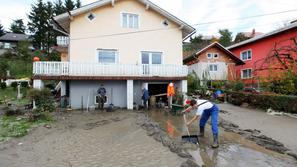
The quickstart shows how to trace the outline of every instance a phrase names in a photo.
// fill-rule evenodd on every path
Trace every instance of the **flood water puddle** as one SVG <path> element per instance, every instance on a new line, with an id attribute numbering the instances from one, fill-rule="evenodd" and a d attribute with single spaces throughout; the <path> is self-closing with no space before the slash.
<path id="1" fill-rule="evenodd" d="M 217 149 L 213 149 L 210 147 L 212 139 L 210 126 L 208 124 L 206 130 L 206 134 L 204 138 L 199 138 L 200 144 L 198 150 L 190 150 L 191 154 L 197 162 L 198 164 L 207 166 L 208 167 L 248 167 L 246 166 L 255 167 L 296 167 L 297 165 L 296 160 L 288 156 L 271 151 L 264 148 L 244 138 L 237 134 L 230 132 L 226 132 L 220 128 L 220 147 Z M 152 119 L 160 124 L 161 128 L 163 128 L 171 138 L 180 138 L 181 136 L 186 134 L 186 129 L 184 121 L 182 116 L 177 116 L 169 114 L 163 111 L 149 111 L 148 116 Z M 191 134 L 198 134 L 198 121 L 189 128 Z M 191 117 L 187 118 L 190 119 Z"/>

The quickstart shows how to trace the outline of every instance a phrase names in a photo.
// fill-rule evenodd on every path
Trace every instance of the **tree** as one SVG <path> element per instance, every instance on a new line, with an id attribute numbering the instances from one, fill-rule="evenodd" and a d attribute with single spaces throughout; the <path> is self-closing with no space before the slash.
<path id="1" fill-rule="evenodd" d="M 54 13 L 57 15 L 67 12 L 66 9 L 63 4 L 62 0 L 56 0 L 54 3 Z"/>
<path id="2" fill-rule="evenodd" d="M 234 44 L 244 41 L 251 38 L 247 37 L 242 33 L 238 33 L 235 38 L 234 43 L 233 41 Z"/>
<path id="3" fill-rule="evenodd" d="M 9 67 L 6 61 L 0 61 L 0 77 L 6 77 L 6 74 Z"/>
<path id="4" fill-rule="evenodd" d="M 69 11 L 73 10 L 75 7 L 75 3 L 71 0 L 65 0 L 64 5 L 65 3 L 66 10 Z"/>
<path id="5" fill-rule="evenodd" d="M 14 33 L 24 34 L 26 29 L 26 28 L 22 19 L 16 19 L 18 20 L 13 20 L 13 22 L 10 27 L 10 31 L 12 31 Z"/>
<path id="6" fill-rule="evenodd" d="M 76 8 L 80 8 L 81 6 L 81 2 L 82 1 L 78 0 L 76 2 Z"/>
<path id="7" fill-rule="evenodd" d="M 31 11 L 29 14 L 29 22 L 28 24 L 29 30 L 33 35 L 32 34 L 33 39 L 33 43 L 36 48 L 40 49 L 49 53 L 49 51 L 50 47 L 54 45 L 54 40 L 55 38 L 52 26 L 51 27 L 50 20 L 53 15 L 54 15 L 54 11 L 53 6 L 51 2 L 43 3 L 43 0 L 38 0 L 38 2 L 37 3 L 32 5 Z"/>
<path id="8" fill-rule="evenodd" d="M 219 40 L 219 43 L 224 46 L 227 47 L 231 45 L 232 43 L 232 32 L 231 32 L 227 29 L 221 29 L 220 28 L 219 33 L 221 36 Z"/>
<path id="9" fill-rule="evenodd" d="M 0 36 L 2 36 L 6 33 L 5 32 L 4 28 L 2 24 L 0 24 Z"/>

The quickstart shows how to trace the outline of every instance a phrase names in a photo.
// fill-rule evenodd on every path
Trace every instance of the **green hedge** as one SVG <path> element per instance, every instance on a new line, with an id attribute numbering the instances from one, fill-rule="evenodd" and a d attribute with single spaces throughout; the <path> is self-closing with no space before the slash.
<path id="1" fill-rule="evenodd" d="M 228 91 L 227 94 L 228 96 L 227 101 L 235 105 L 240 105 L 243 103 L 248 103 L 250 107 L 251 106 L 257 108 L 265 109 L 271 108 L 275 110 L 281 111 L 289 113 L 297 113 L 297 96 L 276 95 L 274 94 L 254 94 L 239 92 L 232 92 Z"/>

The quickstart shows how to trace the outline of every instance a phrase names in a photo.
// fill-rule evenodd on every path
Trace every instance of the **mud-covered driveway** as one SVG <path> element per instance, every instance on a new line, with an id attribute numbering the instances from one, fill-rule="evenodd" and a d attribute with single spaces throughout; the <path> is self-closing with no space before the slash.
<path id="1" fill-rule="evenodd" d="M 57 117 L 58 121 L 52 124 L 52 128 L 48 129 L 44 127 L 40 127 L 34 130 L 28 135 L 22 138 L 10 140 L 8 143 L 0 144 L 0 167 L 94 167 L 135 166 L 160 166 L 164 167 L 169 166 L 171 167 L 180 166 L 184 160 L 173 153 L 152 138 L 146 135 L 146 132 L 135 124 L 137 113 L 126 112 L 104 113 L 86 113 L 78 112 L 63 114 Z"/>

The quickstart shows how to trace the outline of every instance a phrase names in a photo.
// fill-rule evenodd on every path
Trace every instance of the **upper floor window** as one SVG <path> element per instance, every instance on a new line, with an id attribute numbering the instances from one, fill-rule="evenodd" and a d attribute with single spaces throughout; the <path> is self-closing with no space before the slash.
<path id="1" fill-rule="evenodd" d="M 209 70 L 210 72 L 214 72 L 218 71 L 218 65 L 216 64 L 210 64 L 209 66 Z"/>
<path id="2" fill-rule="evenodd" d="M 219 56 L 219 54 L 217 53 L 207 53 L 207 58 L 210 59 L 217 59 Z"/>
<path id="3" fill-rule="evenodd" d="M 245 70 L 241 70 L 241 78 L 244 79 L 252 78 L 252 69 L 243 69 Z"/>
<path id="4" fill-rule="evenodd" d="M 122 27 L 125 28 L 139 28 L 139 15 L 135 14 L 127 13 L 122 13 Z"/>
<path id="5" fill-rule="evenodd" d="M 141 60 L 142 64 L 162 64 L 162 53 L 160 52 L 142 52 L 141 55 Z"/>
<path id="6" fill-rule="evenodd" d="M 99 49 L 98 52 L 98 61 L 99 63 L 108 64 L 112 64 L 117 62 L 117 50 L 109 49 Z"/>
<path id="7" fill-rule="evenodd" d="M 93 13 L 89 13 L 87 16 L 87 18 L 89 21 L 93 21 L 96 17 Z"/>
<path id="8" fill-rule="evenodd" d="M 240 54 L 240 56 L 241 60 L 246 61 L 247 60 L 251 60 L 252 58 L 252 51 L 250 50 L 245 50 L 247 51 L 242 51 Z"/>

